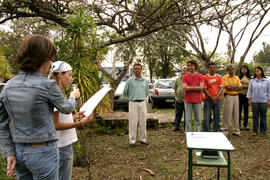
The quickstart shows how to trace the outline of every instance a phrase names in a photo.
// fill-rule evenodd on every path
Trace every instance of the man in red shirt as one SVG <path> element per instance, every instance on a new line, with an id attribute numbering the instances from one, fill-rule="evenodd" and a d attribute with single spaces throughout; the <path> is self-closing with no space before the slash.
<path id="1" fill-rule="evenodd" d="M 205 93 L 204 100 L 204 112 L 203 127 L 203 131 L 204 131 L 208 132 L 210 128 L 209 123 L 211 117 L 211 113 L 213 110 L 214 121 L 213 130 L 214 132 L 218 132 L 220 127 L 220 115 L 221 99 L 220 95 L 222 94 L 223 90 L 223 84 L 220 76 L 215 73 L 216 71 L 216 64 L 212 61 L 208 66 L 208 72 L 209 73 L 204 76 L 204 95 Z"/>
<path id="2" fill-rule="evenodd" d="M 192 111 L 194 111 L 195 121 L 195 132 L 200 132 L 201 126 L 201 106 L 203 99 L 203 95 L 204 81 L 204 77 L 200 73 L 196 72 L 197 68 L 197 64 L 196 61 L 192 60 L 187 62 L 189 63 L 187 64 L 189 72 L 185 75 L 183 77 L 183 81 L 182 79 L 183 84 L 183 88 L 185 92 L 184 102 L 185 102 L 186 122 L 185 127 L 185 131 L 187 132 L 191 132 L 192 130 Z"/>

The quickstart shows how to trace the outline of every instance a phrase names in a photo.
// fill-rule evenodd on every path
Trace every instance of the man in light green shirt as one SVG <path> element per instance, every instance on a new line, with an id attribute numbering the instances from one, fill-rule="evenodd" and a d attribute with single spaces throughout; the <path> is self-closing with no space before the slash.
<path id="1" fill-rule="evenodd" d="M 175 114 L 174 127 L 173 131 L 179 131 L 181 119 L 184 112 L 184 93 L 182 81 L 182 77 L 187 73 L 187 66 L 183 66 L 181 71 L 181 75 L 177 78 L 174 84 L 173 88 L 175 91 Z M 184 128 L 185 126 L 185 115 L 184 117 Z"/>
<path id="2" fill-rule="evenodd" d="M 148 95 L 149 91 L 149 88 L 147 80 L 141 76 L 142 70 L 142 65 L 140 64 L 135 64 L 133 67 L 134 76 L 128 79 L 128 81 L 126 82 L 123 94 L 124 96 L 128 97 L 129 101 L 129 142 L 131 147 L 135 147 L 136 146 L 136 142 L 137 128 L 138 126 L 138 139 L 141 144 L 148 145 L 146 138 L 146 117 L 147 113 L 146 102 L 145 100 Z"/>

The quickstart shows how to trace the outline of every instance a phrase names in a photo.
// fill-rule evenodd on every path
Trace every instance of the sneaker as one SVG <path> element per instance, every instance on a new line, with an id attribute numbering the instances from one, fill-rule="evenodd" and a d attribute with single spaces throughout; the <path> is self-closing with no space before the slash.
<path id="1" fill-rule="evenodd" d="M 245 130 L 249 130 L 251 129 L 247 126 L 243 129 Z"/>
<path id="2" fill-rule="evenodd" d="M 220 128 L 220 131 L 225 131 L 227 129 L 225 128 Z"/>
<path id="3" fill-rule="evenodd" d="M 134 143 L 129 145 L 131 146 L 129 147 L 135 147 L 137 145 Z"/>
<path id="4" fill-rule="evenodd" d="M 171 131 L 181 131 L 178 129 L 174 129 Z"/>
<path id="5" fill-rule="evenodd" d="M 140 141 L 139 143 L 145 145 L 149 145 L 149 143 Z"/>

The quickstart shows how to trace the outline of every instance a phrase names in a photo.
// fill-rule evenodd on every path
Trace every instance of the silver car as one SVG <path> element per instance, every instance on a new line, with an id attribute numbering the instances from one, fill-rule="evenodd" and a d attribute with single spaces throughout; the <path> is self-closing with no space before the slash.
<path id="1" fill-rule="evenodd" d="M 156 80 L 152 88 L 150 89 L 149 94 L 149 100 L 152 104 L 152 108 L 154 108 L 165 103 L 170 104 L 174 104 L 175 100 L 175 95 L 173 87 L 173 85 L 175 81 L 174 79 L 158 79 L 160 80 Z"/>
<path id="2" fill-rule="evenodd" d="M 114 96 L 114 108 L 115 110 L 120 107 L 124 107 L 127 111 L 128 109 L 128 102 L 129 102 L 127 97 L 124 96 L 123 93 L 126 82 L 127 81 L 121 81 L 116 90 Z"/>

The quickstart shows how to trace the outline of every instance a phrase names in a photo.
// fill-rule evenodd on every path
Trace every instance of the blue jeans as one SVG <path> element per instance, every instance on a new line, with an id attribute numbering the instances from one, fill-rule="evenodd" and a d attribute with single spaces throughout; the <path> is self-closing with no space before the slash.
<path id="1" fill-rule="evenodd" d="M 73 151 L 72 144 L 71 144 L 64 147 L 59 148 L 60 158 L 59 176 L 59 180 L 71 180 L 72 173 L 73 159 Z"/>
<path id="2" fill-rule="evenodd" d="M 258 127 L 259 117 L 260 119 L 260 133 L 265 134 L 267 129 L 266 117 L 267 109 L 267 103 L 256 103 L 252 102 L 253 121 L 253 132 L 258 133 Z"/>
<path id="3" fill-rule="evenodd" d="M 195 132 L 200 132 L 201 126 L 201 103 L 193 103 L 185 102 L 185 106 L 186 120 L 185 132 L 192 132 L 192 111 L 194 112 L 195 120 Z"/>
<path id="4" fill-rule="evenodd" d="M 210 124 L 209 126 L 212 111 L 213 109 L 213 115 L 214 121 L 213 130 L 214 132 L 218 132 L 220 128 L 220 114 L 221 100 L 217 100 L 217 104 L 214 105 L 210 99 L 204 99 L 204 112 L 203 127 L 203 131 L 208 132 L 209 132 L 210 128 Z"/>
<path id="5" fill-rule="evenodd" d="M 48 144 L 44 145 L 34 145 L 26 143 L 17 143 L 15 144 L 16 152 L 16 158 L 17 162 L 15 170 L 16 175 L 18 180 L 39 180 L 43 179 L 50 180 L 58 180 L 59 164 L 59 149 L 58 149 L 56 141 L 54 142 L 49 142 Z"/>
<path id="6" fill-rule="evenodd" d="M 185 111 L 184 107 L 184 103 L 182 100 L 181 102 L 175 101 L 175 113 L 174 128 L 175 130 L 179 130 L 180 124 L 181 119 L 184 112 L 184 130 L 185 128 L 185 120 L 186 122 L 185 118 L 186 119 L 184 111 Z"/>

